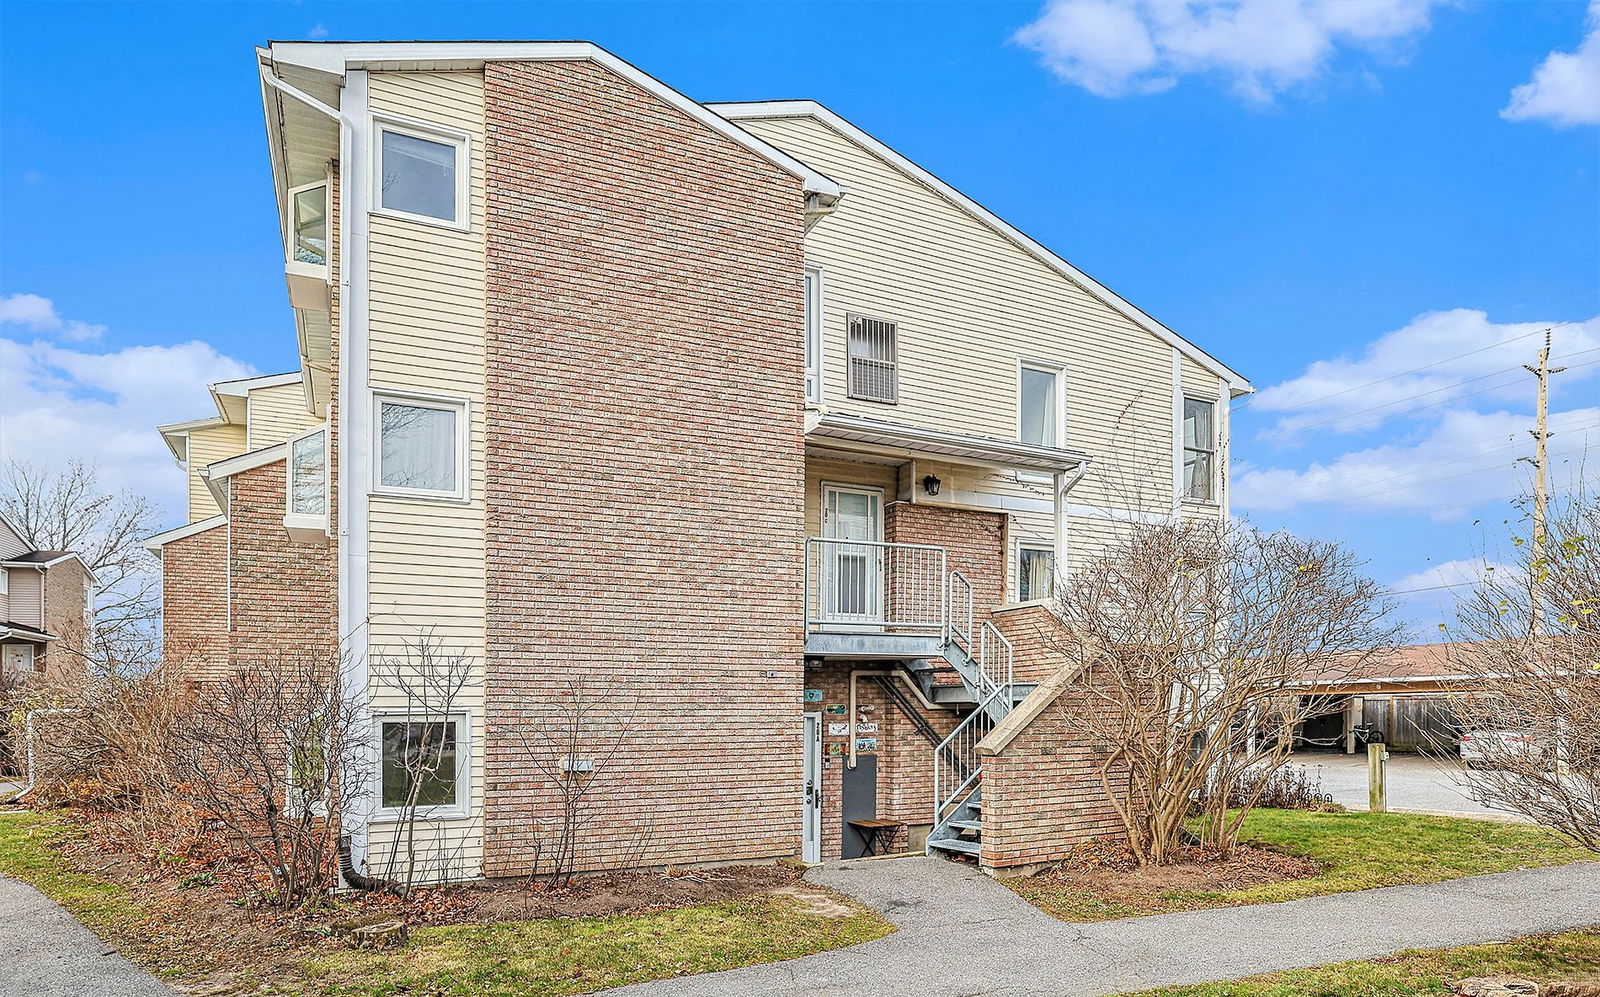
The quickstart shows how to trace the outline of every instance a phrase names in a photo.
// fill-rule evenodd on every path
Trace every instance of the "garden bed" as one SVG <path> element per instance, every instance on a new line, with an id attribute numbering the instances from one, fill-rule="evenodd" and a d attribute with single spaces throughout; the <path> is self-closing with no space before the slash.
<path id="1" fill-rule="evenodd" d="M 845 898 L 805 883 L 792 865 L 759 865 L 585 877 L 557 889 L 520 881 L 418 889 L 407 899 L 385 894 L 346 894 L 294 912 L 276 912 L 252 896 L 246 869 L 216 855 L 132 854 L 121 849 L 93 822 L 63 811 L 35 812 L 8 808 L 0 811 L 0 874 L 31 883 L 129 958 L 182 991 L 222 994 L 365 994 L 369 993 L 576 994 L 621 984 L 797 957 L 878 938 L 894 930 L 883 918 Z M 384 952 L 354 951 L 333 936 L 338 923 L 393 916 L 413 925 L 406 948 Z"/>
<path id="2" fill-rule="evenodd" d="M 1117 846 L 1097 844 L 1080 849 L 1068 860 L 1036 876 L 1003 880 L 1015 892 L 1058 919 L 1079 922 L 1270 902 L 1404 884 L 1434 882 L 1470 875 L 1563 864 L 1595 858 L 1548 831 L 1530 825 L 1421 815 L 1314 812 L 1260 808 L 1246 818 L 1239 847 L 1227 858 L 1193 851 L 1181 862 L 1167 867 L 1139 869 Z"/>

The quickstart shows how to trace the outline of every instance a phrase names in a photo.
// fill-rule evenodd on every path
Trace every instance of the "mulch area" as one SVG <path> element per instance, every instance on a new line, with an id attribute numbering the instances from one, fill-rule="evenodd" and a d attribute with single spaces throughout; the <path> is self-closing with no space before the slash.
<path id="1" fill-rule="evenodd" d="M 1321 871 L 1321 865 L 1316 860 L 1245 845 L 1238 846 L 1227 856 L 1198 847 L 1188 848 L 1174 864 L 1141 868 L 1126 847 L 1114 841 L 1094 841 L 1078 847 L 1067 859 L 1034 879 L 1054 880 L 1067 887 L 1092 893 L 1102 900 L 1137 909 L 1158 909 L 1162 895 L 1174 892 L 1227 892 L 1312 876 Z"/>

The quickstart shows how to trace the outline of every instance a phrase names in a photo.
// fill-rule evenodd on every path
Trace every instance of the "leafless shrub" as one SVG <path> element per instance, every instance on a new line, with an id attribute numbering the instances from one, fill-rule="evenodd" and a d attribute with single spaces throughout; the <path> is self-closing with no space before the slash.
<path id="1" fill-rule="evenodd" d="M 396 704 L 381 711 L 377 806 L 390 815 L 387 846 L 368 854 L 368 865 L 396 891 L 407 895 L 418 882 L 457 879 L 465 865 L 463 836 L 442 832 L 431 824 L 432 815 L 459 803 L 458 767 L 466 757 L 457 741 L 463 733 L 455 725 L 473 689 L 481 684 L 472 659 L 447 647 L 430 629 L 400 643 L 394 652 L 374 657 L 372 665 L 374 684 L 384 702 Z"/>
<path id="2" fill-rule="evenodd" d="M 1279 809 L 1322 811 L 1334 808 L 1331 797 L 1324 792 L 1320 776 L 1303 767 L 1287 766 L 1271 771 L 1250 770 L 1241 774 L 1237 781 L 1228 789 L 1227 808 L 1258 806 Z"/>
<path id="3" fill-rule="evenodd" d="M 1271 777 L 1288 759 L 1296 725 L 1332 707 L 1306 680 L 1351 674 L 1382 648 L 1401 642 L 1402 628 L 1384 621 L 1391 605 L 1351 552 L 1338 544 L 1204 520 L 1128 524 L 1128 538 L 1082 568 L 1057 580 L 1056 611 L 1066 625 L 1057 647 L 1071 661 L 1084 663 L 1062 719 L 1067 729 L 1100 748 L 1097 777 L 1141 865 L 1173 861 L 1189 835 L 1184 823 L 1196 800 L 1204 800 L 1201 843 L 1226 852 L 1234 846 L 1244 817 L 1271 784 Z"/>
<path id="4" fill-rule="evenodd" d="M 176 720 L 173 756 L 180 789 L 212 831 L 225 835 L 231 847 L 250 858 L 272 887 L 264 896 L 275 906 L 291 908 L 323 892 L 337 881 L 338 818 L 348 793 L 359 791 L 365 746 L 354 730 L 354 716 L 340 692 L 336 667 L 314 659 L 287 659 L 240 669 L 206 689 Z"/>
<path id="5" fill-rule="evenodd" d="M 580 676 L 557 684 L 554 692 L 531 706 L 531 721 L 515 728 L 516 751 L 525 759 L 548 792 L 533 795 L 534 812 L 528 815 L 539 830 L 529 879 L 564 885 L 579 865 L 584 833 L 604 812 L 596 791 L 614 780 L 611 763 L 636 728 L 639 697 L 620 680 Z M 649 828 L 637 826 L 620 859 L 620 868 L 637 867 L 653 839 Z"/>
<path id="6" fill-rule="evenodd" d="M 1457 606 L 1458 626 L 1452 671 L 1465 676 L 1451 706 L 1465 732 L 1477 734 L 1471 743 L 1483 757 L 1467 778 L 1476 797 L 1487 805 L 1523 815 L 1565 835 L 1583 846 L 1600 852 L 1600 504 L 1591 492 L 1581 490 L 1551 503 L 1545 534 L 1534 537 L 1532 522 L 1523 523 L 1511 540 L 1515 554 Z"/>

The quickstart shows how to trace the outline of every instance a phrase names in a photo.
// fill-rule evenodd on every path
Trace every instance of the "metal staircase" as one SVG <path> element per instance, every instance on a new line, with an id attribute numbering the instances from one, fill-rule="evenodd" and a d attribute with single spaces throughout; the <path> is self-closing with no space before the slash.
<path id="1" fill-rule="evenodd" d="M 1010 643 L 989 620 L 974 626 L 973 594 L 970 582 L 958 570 L 949 574 L 945 659 L 958 675 L 972 708 L 958 725 L 933 751 L 934 815 L 926 846 L 930 854 L 936 851 L 978 859 L 981 852 L 981 784 L 983 772 L 978 744 L 1033 688 L 1033 683 L 1019 684 L 1014 679 L 1014 651 Z"/>

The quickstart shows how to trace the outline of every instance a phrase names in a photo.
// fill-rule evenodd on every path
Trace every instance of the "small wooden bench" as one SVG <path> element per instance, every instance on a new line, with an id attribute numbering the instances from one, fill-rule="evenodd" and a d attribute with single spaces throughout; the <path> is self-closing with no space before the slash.
<path id="1" fill-rule="evenodd" d="M 853 820 L 846 822 L 862 834 L 866 857 L 879 855 L 879 848 L 887 843 L 885 837 L 891 842 L 898 830 L 906 826 L 904 822 L 874 818 Z"/>

